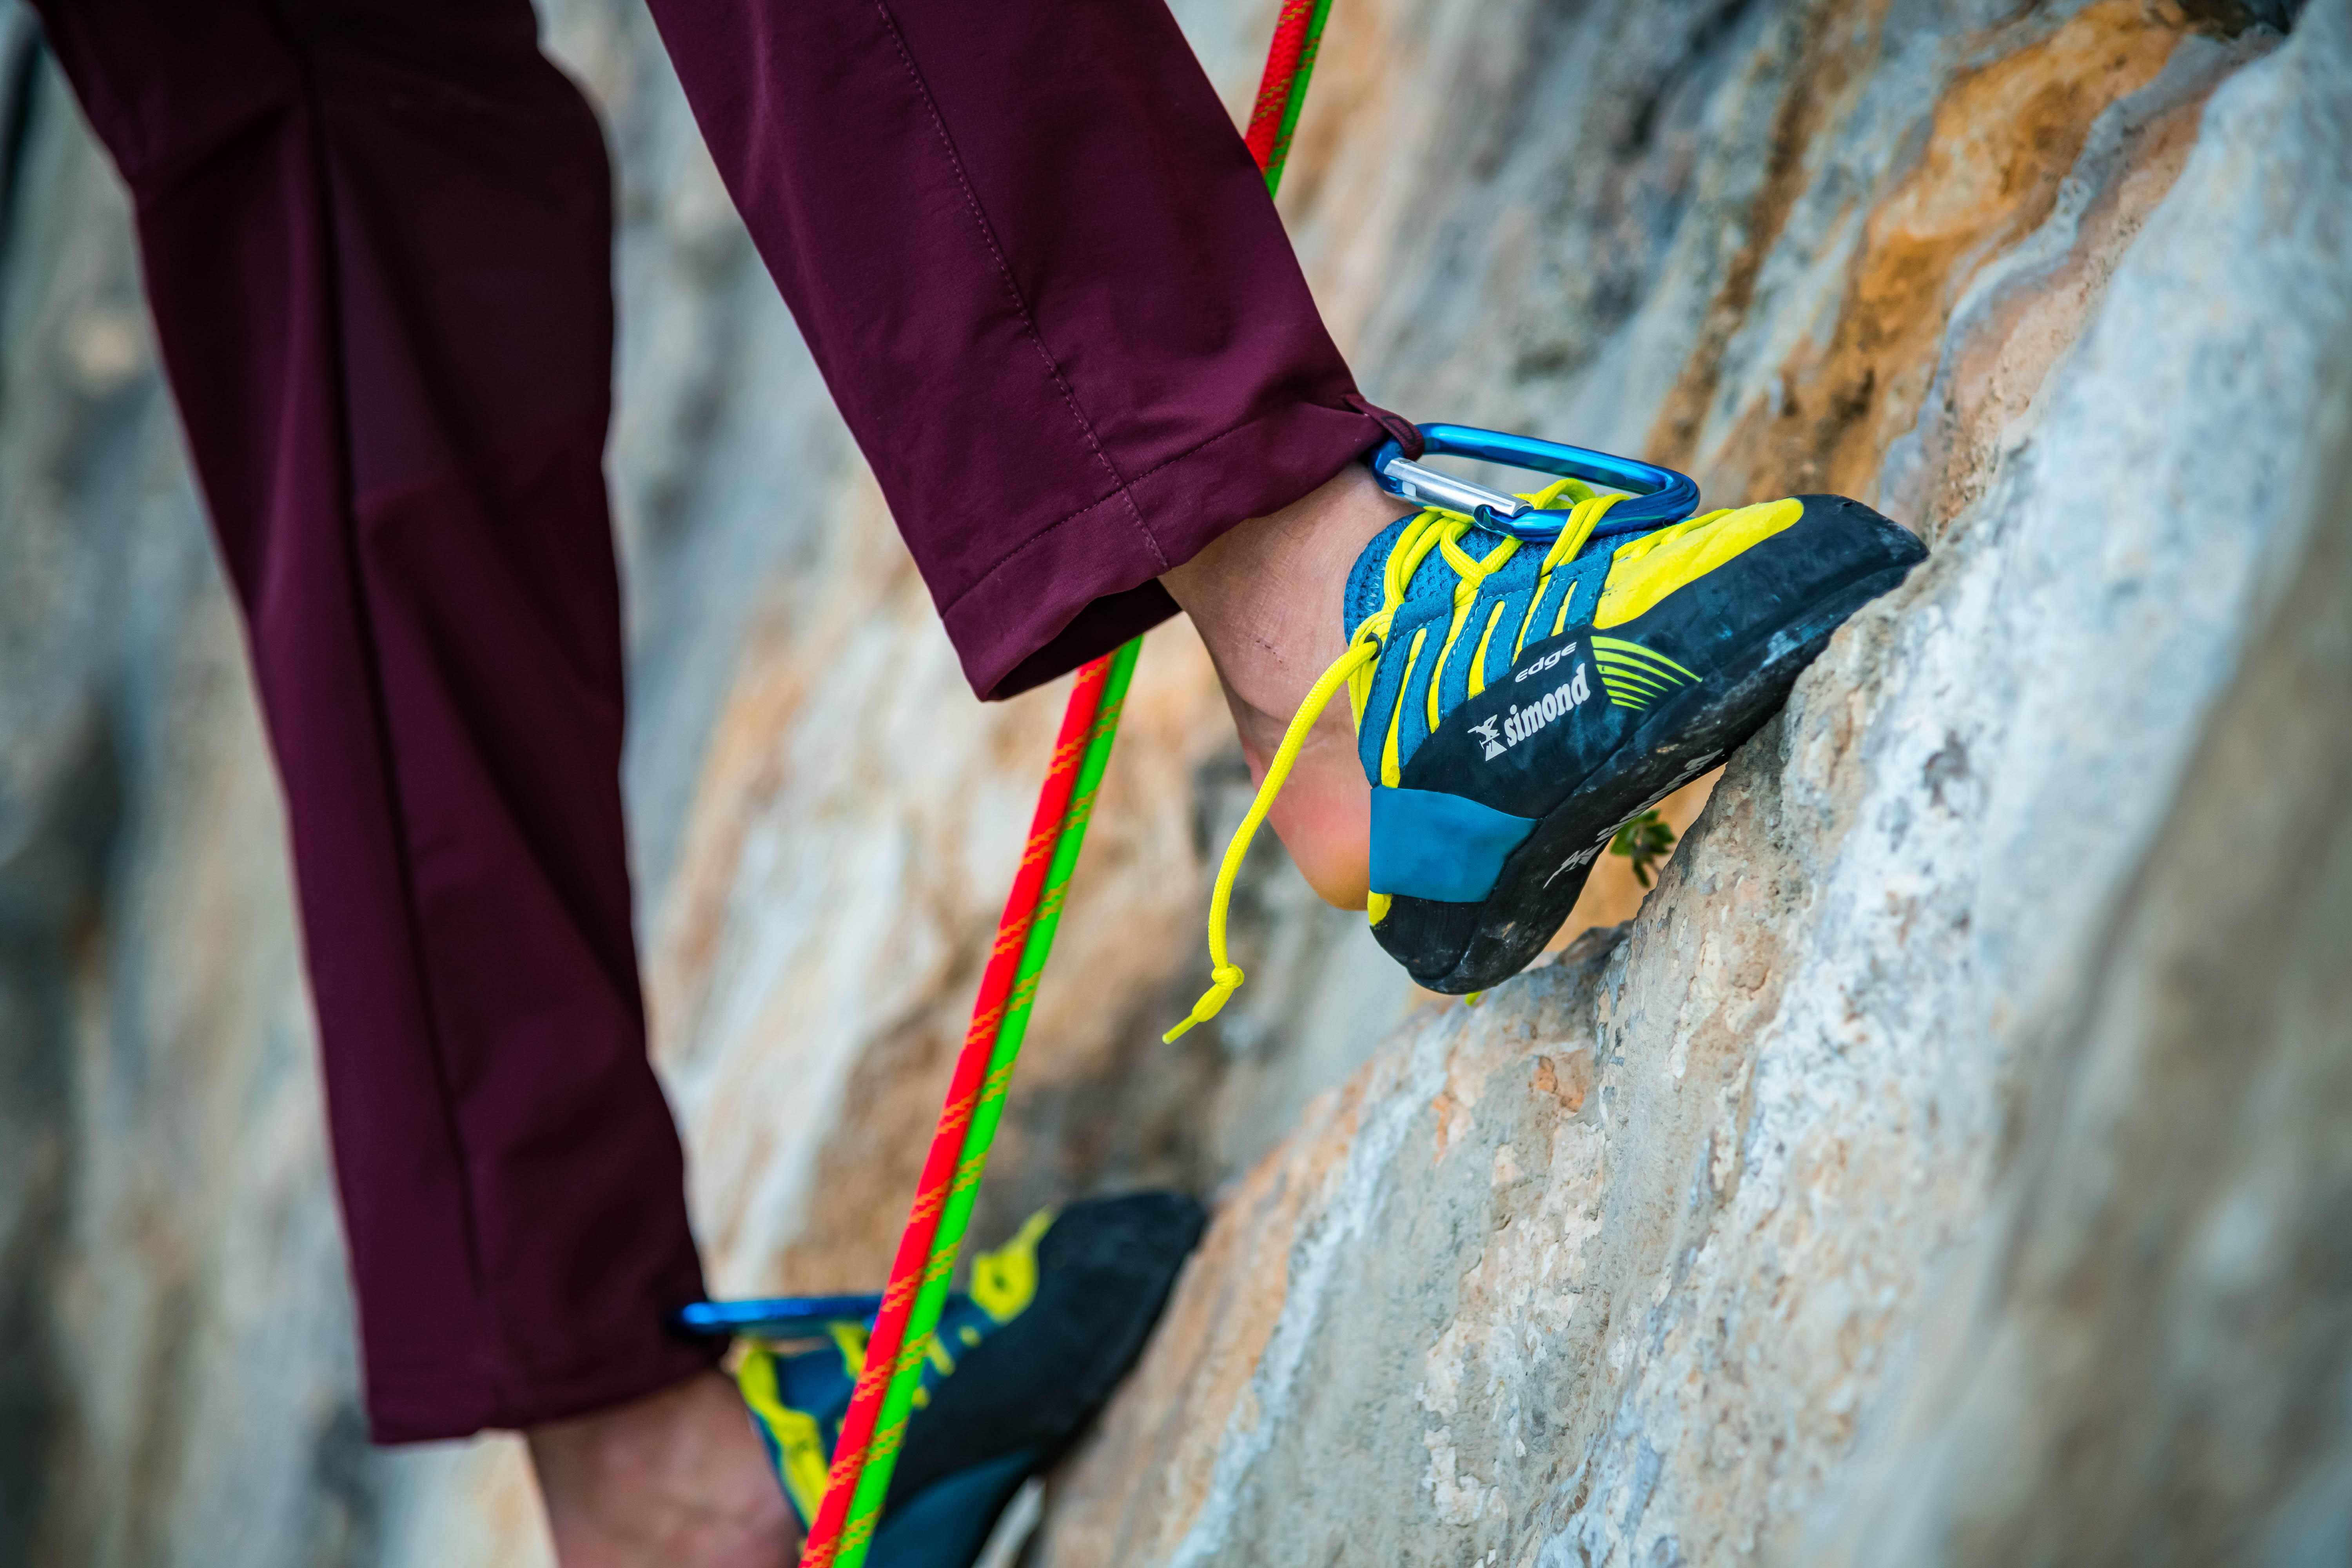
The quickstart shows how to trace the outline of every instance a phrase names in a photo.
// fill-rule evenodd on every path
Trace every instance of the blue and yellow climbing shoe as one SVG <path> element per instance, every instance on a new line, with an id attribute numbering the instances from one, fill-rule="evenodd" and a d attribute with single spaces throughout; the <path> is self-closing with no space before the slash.
<path id="1" fill-rule="evenodd" d="M 1175 1193 L 1148 1193 L 1081 1203 L 1034 1215 L 1007 1245 L 975 1258 L 970 1291 L 951 1297 L 940 1320 L 867 1568 L 969 1568 L 1022 1482 L 1054 1459 L 1100 1408 L 1138 1354 L 1205 1221 L 1199 1205 Z M 863 1363 L 872 1300 L 850 1299 L 864 1310 L 825 1322 L 824 1303 L 738 1304 L 737 1317 L 801 1338 L 822 1336 L 820 1347 L 791 1355 L 749 1333 L 736 1369 L 738 1383 L 804 1528 L 823 1500 L 833 1447 Z M 766 1315 L 743 1306 L 778 1308 Z"/>
<path id="2" fill-rule="evenodd" d="M 1794 680 L 1855 609 L 1897 584 L 1927 552 L 1911 532 L 1855 500 L 1810 495 L 1695 516 L 1696 486 L 1671 470 L 1570 447 L 1459 426 L 1422 426 L 1427 450 L 1559 475 L 1541 491 L 1509 497 L 1412 461 L 1391 441 L 1371 459 L 1384 488 L 1423 507 L 1378 535 L 1360 557 L 1344 592 L 1348 651 L 1318 682 L 1292 722 L 1221 872 L 1210 918 L 1214 986 L 1175 1033 L 1213 1014 L 1242 978 L 1224 952 L 1223 916 L 1240 858 L 1318 713 L 1346 686 L 1371 794 L 1369 913 L 1376 937 L 1422 986 L 1445 993 L 1478 993 L 1524 968 L 1566 920 L 1593 864 L 1619 827 L 1726 758 L 1781 707 Z"/>

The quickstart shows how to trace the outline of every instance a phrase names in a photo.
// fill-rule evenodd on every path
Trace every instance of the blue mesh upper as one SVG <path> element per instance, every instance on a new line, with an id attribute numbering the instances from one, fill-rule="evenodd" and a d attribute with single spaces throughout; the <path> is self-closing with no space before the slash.
<path id="1" fill-rule="evenodd" d="M 1416 571 L 1385 642 L 1359 735 L 1359 757 L 1376 785 L 1389 722 L 1402 687 L 1405 708 L 1398 727 L 1400 765 L 1409 761 L 1430 733 L 1426 695 L 1452 621 L 1454 592 L 1459 579 L 1440 551 L 1432 550 Z M 1452 655 L 1445 660 L 1438 698 L 1440 721 L 1465 700 L 1478 642 L 1497 601 L 1506 605 L 1487 651 L 1484 682 L 1489 686 L 1507 677 L 1549 543 L 1523 542 L 1512 560 L 1485 580 Z M 1538 625 L 1527 631 L 1528 647 L 1549 637 L 1564 593 L 1568 595 L 1568 626 L 1588 621 L 1597 606 L 1614 550 L 1625 541 L 1620 537 L 1591 541 L 1574 560 L 1555 569 L 1546 590 Z M 1366 547 L 1351 570 L 1344 595 L 1343 629 L 1349 637 L 1362 622 L 1381 607 L 1387 556 L 1412 520 L 1409 516 L 1389 526 Z M 1483 560 L 1506 536 L 1475 527 L 1458 542 L 1464 552 Z M 1425 634 L 1418 658 L 1412 653 L 1417 632 Z"/>

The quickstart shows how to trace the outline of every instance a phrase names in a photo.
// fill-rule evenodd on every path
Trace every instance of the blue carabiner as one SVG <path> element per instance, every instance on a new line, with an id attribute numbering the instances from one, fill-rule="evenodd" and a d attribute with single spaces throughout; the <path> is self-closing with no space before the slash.
<path id="1" fill-rule="evenodd" d="M 722 1302 L 705 1300 L 681 1308 L 670 1317 L 671 1327 L 690 1335 L 720 1337 L 738 1335 L 777 1339 L 822 1336 L 829 1325 L 839 1323 L 869 1323 L 878 1312 L 883 1298 L 872 1295 L 771 1299 Z"/>
<path id="2" fill-rule="evenodd" d="M 1694 515 L 1701 496 L 1696 482 L 1684 474 L 1646 462 L 1519 435 L 1444 424 L 1421 425 L 1425 454 L 1475 458 L 1560 478 L 1573 478 L 1632 494 L 1611 510 L 1591 535 L 1594 540 L 1647 531 Z M 1400 443 L 1391 438 L 1375 450 L 1370 461 L 1379 483 L 1389 494 L 1469 515 L 1482 527 L 1532 542 L 1552 540 L 1567 525 L 1569 511 L 1537 509 L 1516 498 L 1404 458 Z"/>

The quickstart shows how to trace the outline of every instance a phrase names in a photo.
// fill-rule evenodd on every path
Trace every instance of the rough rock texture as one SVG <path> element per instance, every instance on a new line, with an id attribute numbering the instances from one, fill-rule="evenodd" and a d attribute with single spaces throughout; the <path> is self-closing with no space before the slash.
<path id="1" fill-rule="evenodd" d="M 1870 33 L 1748 18 L 1692 121 L 1799 117 L 1803 189 L 1776 203 L 1769 167 L 1751 189 L 1781 230 L 1759 262 L 1727 265 L 1717 287 L 1749 301 L 1664 397 L 1660 441 L 1687 426 L 1706 467 L 1873 489 L 1929 533 L 1936 557 L 1840 636 L 1777 722 L 1740 754 L 1641 917 L 1465 1010 L 1431 1007 L 1225 1204 L 1139 1376 L 1058 1485 L 1044 1563 L 1447 1564 L 2342 1563 L 2352 1547 L 2352 18 L 2315 8 L 2276 52 L 2161 36 L 2136 7 L 2009 20 L 1958 52 L 1885 25 L 1876 72 L 1826 63 Z M 1717 141 L 1691 180 L 1745 162 Z M 1804 418 L 1824 395 L 1840 426 Z"/>
<path id="2" fill-rule="evenodd" d="M 1204 870 L 1246 792 L 1203 656 L 1181 626 L 1154 635 L 983 1205 L 992 1228 L 1052 1197 L 1152 1180 L 1228 1196 L 1141 1377 L 1055 1486 L 1044 1563 L 1528 1563 L 2341 1561 L 2352 1553 L 2352 1263 L 2344 1256 L 2347 800 L 2344 428 L 2352 328 L 2352 21 L 2344 0 L 2287 5 L 1340 0 L 1283 202 L 1320 298 L 1371 393 L 1417 414 L 1542 430 L 1688 464 L 1721 500 L 1824 487 L 1876 498 L 1938 550 L 1906 591 L 1856 622 L 1735 766 L 1649 902 L 1615 867 L 1578 923 L 1640 919 L 1465 1010 L 1423 1011 L 1355 1079 L 1409 996 L 1359 923 L 1322 910 L 1270 850 L 1244 886 L 1242 998 L 1176 1050 L 1154 1039 L 1199 984 Z M 365 1449 L 275 799 L 236 642 L 152 363 L 120 196 L 7 0 L 0 5 L 0 1563 L 514 1563 L 545 1551 L 510 1440 L 387 1456 Z M 604 107 L 622 179 L 620 420 L 611 454 L 632 593 L 631 800 L 658 1052 L 690 1143 L 696 1214 L 722 1289 L 846 1287 L 879 1274 L 1007 877 L 1060 694 L 973 705 L 871 486 L 709 166 L 643 13 L 615 0 L 560 0 L 550 38 Z M 1179 16 L 1237 109 L 1273 21 L 1269 0 L 1179 0 Z"/>

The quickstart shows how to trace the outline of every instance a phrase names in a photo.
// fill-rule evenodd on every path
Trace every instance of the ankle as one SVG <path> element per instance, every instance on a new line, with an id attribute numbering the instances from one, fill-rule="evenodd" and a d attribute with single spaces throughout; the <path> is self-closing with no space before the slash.
<path id="1" fill-rule="evenodd" d="M 1381 491 L 1364 467 L 1352 464 L 1315 490 L 1276 513 L 1243 521 L 1161 580 L 1193 621 L 1218 670 L 1253 778 L 1263 779 L 1290 721 L 1316 681 L 1347 649 L 1341 625 L 1345 580 L 1369 541 L 1411 508 Z M 1318 894 L 1342 909 L 1365 907 L 1370 789 L 1356 762 L 1352 724 L 1345 700 L 1328 706 L 1305 741 L 1287 785 L 1273 804 L 1266 820 Z"/>
<path id="2" fill-rule="evenodd" d="M 1381 492 L 1367 468 L 1352 462 L 1314 490 L 1275 513 L 1244 521 L 1213 541 L 1193 558 L 1162 575 L 1161 581 L 1195 625 L 1234 697 L 1254 708 L 1285 716 L 1346 645 L 1340 626 L 1346 577 L 1366 543 L 1411 507 Z"/>
<path id="3" fill-rule="evenodd" d="M 704 1373 L 624 1406 L 530 1429 L 525 1436 L 562 1568 L 784 1568 L 795 1548 L 799 1531 L 758 1438 L 730 1383 L 717 1373 Z"/>

